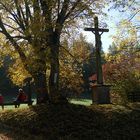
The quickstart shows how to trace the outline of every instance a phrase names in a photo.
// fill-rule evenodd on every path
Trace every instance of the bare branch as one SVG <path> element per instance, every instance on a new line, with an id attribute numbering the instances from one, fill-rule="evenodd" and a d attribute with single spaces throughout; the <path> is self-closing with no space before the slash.
<path id="1" fill-rule="evenodd" d="M 60 6 L 60 0 L 58 0 L 58 7 L 57 12 L 57 16 L 59 16 L 59 12 Z"/>
<path id="2" fill-rule="evenodd" d="M 51 24 L 51 16 L 52 12 L 51 14 L 52 10 L 51 5 L 50 6 L 48 5 L 46 0 L 40 0 L 41 6 L 41 10 L 43 11 L 42 14 L 44 18 L 45 16 L 45 20 L 46 24 L 52 25 Z"/>
<path id="3" fill-rule="evenodd" d="M 3 22 L 4 25 L 14 30 L 15 31 L 16 30 L 22 33 L 19 29 L 20 28 L 16 28 L 8 24 L 4 23 Z"/>
<path id="4" fill-rule="evenodd" d="M 2 19 L 1 21 L 1 16 L 0 18 L 0 27 L 2 31 L 2 32 L 11 43 L 15 49 L 19 54 L 22 61 L 26 68 L 27 68 L 26 60 L 27 62 L 27 60 L 25 55 L 20 47 L 17 43 L 7 31 L 4 25 L 3 24 Z"/>
<path id="5" fill-rule="evenodd" d="M 40 9 L 41 11 L 39 4 L 39 0 L 34 0 L 33 3 L 33 8 L 34 12 L 33 10 L 34 14 L 34 17 L 39 16 L 40 12 L 41 14 Z"/>
<path id="6" fill-rule="evenodd" d="M 77 0 L 69 11 L 65 17 L 66 20 L 73 11 L 79 3 L 80 1 L 81 3 L 81 0 Z"/>
<path id="7" fill-rule="evenodd" d="M 19 5 L 18 6 L 18 1 L 16 0 L 14 0 L 17 12 L 18 21 L 19 21 L 21 29 L 24 31 L 25 31 L 25 26 L 23 22 L 24 20 L 22 17 L 21 11 Z"/>
<path id="8" fill-rule="evenodd" d="M 134 13 L 129 20 L 130 22 L 140 11 L 140 9 Z"/>
<path id="9" fill-rule="evenodd" d="M 19 36 L 21 35 L 17 36 L 10 36 L 13 38 L 21 39 L 28 40 L 28 37 L 24 36 Z"/>
<path id="10" fill-rule="evenodd" d="M 32 20 L 32 16 L 31 13 L 27 0 L 24 0 L 26 13 L 26 22 L 29 22 L 29 19 Z"/>
<path id="11" fill-rule="evenodd" d="M 23 21 L 25 25 L 25 29 L 28 25 L 28 23 L 26 19 L 25 15 L 21 6 L 19 4 L 19 10 L 21 11 L 22 21 Z"/>
<path id="12" fill-rule="evenodd" d="M 15 21 L 19 26 L 20 24 L 18 20 L 18 18 L 15 12 L 14 11 L 10 11 L 6 6 L 7 5 L 4 5 L 1 1 L 0 3 L 3 7 L 14 19 L 11 20 Z"/>
<path id="13" fill-rule="evenodd" d="M 58 16 L 58 18 L 56 23 L 58 24 L 59 23 L 61 25 L 64 23 L 67 10 L 68 10 L 68 7 L 70 0 L 64 0 L 63 5 L 61 11 Z"/>
<path id="14" fill-rule="evenodd" d="M 77 64 L 81 65 L 82 63 L 77 60 L 74 55 L 73 55 L 68 51 L 70 50 L 67 50 L 64 46 L 60 45 L 61 48 L 63 48 L 63 50 L 67 52 L 74 60 Z"/>

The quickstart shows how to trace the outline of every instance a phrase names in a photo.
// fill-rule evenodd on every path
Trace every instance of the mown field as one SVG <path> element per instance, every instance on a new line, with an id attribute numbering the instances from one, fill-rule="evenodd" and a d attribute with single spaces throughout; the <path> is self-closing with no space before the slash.
<path id="1" fill-rule="evenodd" d="M 95 105 L 87 106 L 70 103 L 66 104 L 52 104 L 37 106 L 33 106 L 28 108 L 10 109 L 0 112 L 0 132 L 15 140 L 32 140 L 30 139 L 39 140 L 140 140 L 140 103 L 130 104 L 126 106 L 114 105 Z"/>

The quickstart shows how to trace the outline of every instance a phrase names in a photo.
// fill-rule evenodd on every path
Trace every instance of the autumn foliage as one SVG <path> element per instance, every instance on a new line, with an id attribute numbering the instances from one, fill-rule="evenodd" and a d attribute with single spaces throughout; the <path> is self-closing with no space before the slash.
<path id="1" fill-rule="evenodd" d="M 125 41 L 121 43 L 120 46 L 114 47 L 114 51 L 111 52 L 107 55 L 106 60 L 107 58 L 107 63 L 105 64 L 106 68 L 106 69 L 103 70 L 104 72 L 105 79 L 106 83 L 113 85 L 113 88 L 117 94 L 121 95 L 124 98 L 122 99 L 127 99 L 127 94 L 131 92 L 133 92 L 140 91 L 140 57 L 139 46 L 134 46 L 131 41 L 126 43 Z"/>

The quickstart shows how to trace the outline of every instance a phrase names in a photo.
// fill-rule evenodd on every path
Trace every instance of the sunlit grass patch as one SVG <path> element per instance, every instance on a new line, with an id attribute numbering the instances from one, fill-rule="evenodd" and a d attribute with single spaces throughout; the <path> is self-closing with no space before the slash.
<path id="1" fill-rule="evenodd" d="M 76 104 L 88 106 L 92 104 L 92 100 L 88 99 L 70 99 L 70 102 L 74 104 Z"/>
<path id="2" fill-rule="evenodd" d="M 15 105 L 12 105 L 4 106 L 4 111 L 7 110 L 16 110 L 29 108 L 28 104 L 21 104 L 19 108 L 15 108 Z M 37 104 L 36 103 L 36 99 L 33 99 L 34 103 L 33 101 L 33 105 Z M 2 107 L 0 105 L 0 111 L 2 111 Z"/>

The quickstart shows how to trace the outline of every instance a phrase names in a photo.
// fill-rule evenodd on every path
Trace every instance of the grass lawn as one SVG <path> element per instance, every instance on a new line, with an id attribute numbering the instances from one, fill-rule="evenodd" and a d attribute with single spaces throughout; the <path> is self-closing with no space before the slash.
<path id="1" fill-rule="evenodd" d="M 89 106 L 92 104 L 92 100 L 88 99 L 71 99 L 70 102 L 76 104 L 82 105 Z"/>
<path id="2" fill-rule="evenodd" d="M 5 133 L 9 137 L 14 139 L 12 140 L 32 140 L 30 139 L 39 140 L 122 140 L 139 140 L 140 136 L 140 103 L 130 104 L 126 107 L 118 105 L 96 105 L 86 106 L 75 104 L 69 103 L 67 104 L 54 104 L 46 105 L 34 106 L 27 108 L 22 108 L 10 110 L 7 110 L 0 112 L 0 133 Z"/>
<path id="3" fill-rule="evenodd" d="M 4 110 L 14 110 L 17 109 L 15 110 L 21 109 L 28 108 L 30 107 L 26 104 L 21 104 L 19 108 L 15 108 L 15 106 L 13 105 L 4 106 Z M 37 104 L 36 103 L 36 99 L 31 99 L 34 100 L 33 105 Z M 2 111 L 2 107 L 0 105 L 1 109 Z M 12 101 L 7 101 L 10 102 Z"/>
<path id="4" fill-rule="evenodd" d="M 90 106 L 92 104 L 92 100 L 88 99 L 70 99 L 69 101 L 74 104 L 85 105 L 86 106 Z M 6 106 L 5 105 L 4 110 L 10 110 L 17 109 L 17 110 L 20 108 L 15 108 L 15 106 L 13 105 L 11 106 Z M 22 109 L 27 108 L 29 108 L 28 105 L 24 104 L 20 105 L 21 110 Z M 36 103 L 36 100 L 34 99 L 33 105 L 37 104 Z"/>

